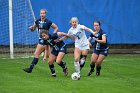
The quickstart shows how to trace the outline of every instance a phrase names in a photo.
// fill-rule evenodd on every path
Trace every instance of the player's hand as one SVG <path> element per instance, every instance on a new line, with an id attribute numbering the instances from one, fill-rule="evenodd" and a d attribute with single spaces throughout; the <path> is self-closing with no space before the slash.
<path id="1" fill-rule="evenodd" d="M 34 31 L 34 27 L 32 26 L 31 26 L 28 28 L 32 31 Z"/>
<path id="2" fill-rule="evenodd" d="M 43 58 L 42 61 L 44 63 L 46 63 L 46 58 Z"/>

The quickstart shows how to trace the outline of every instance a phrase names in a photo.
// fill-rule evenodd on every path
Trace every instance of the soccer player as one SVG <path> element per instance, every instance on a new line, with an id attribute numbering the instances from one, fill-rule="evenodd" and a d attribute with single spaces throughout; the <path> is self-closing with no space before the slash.
<path id="1" fill-rule="evenodd" d="M 68 32 L 69 38 L 70 36 L 73 40 L 74 38 L 75 43 L 74 56 L 74 63 L 75 69 L 78 74 L 80 74 L 80 67 L 82 68 L 84 66 L 85 62 L 88 52 L 89 48 L 90 50 L 89 43 L 89 42 L 86 36 L 85 31 L 87 31 L 93 34 L 95 34 L 91 29 L 86 27 L 86 26 L 78 24 L 78 18 L 76 17 L 72 17 L 70 21 L 71 27 Z M 80 58 L 81 55 L 81 60 Z"/>
<path id="2" fill-rule="evenodd" d="M 43 30 L 49 31 L 49 30 L 51 26 L 54 30 L 54 33 L 56 33 L 58 29 L 57 25 L 53 23 L 48 19 L 46 17 L 47 10 L 45 9 L 41 9 L 40 12 L 40 18 L 36 20 L 34 25 L 29 27 L 30 30 L 33 31 L 37 28 L 38 32 L 38 33 L 40 37 L 40 32 Z M 46 42 L 41 38 L 39 37 L 39 43 L 37 45 L 36 49 L 34 53 L 34 57 L 31 64 L 30 63 L 30 67 L 28 68 L 23 69 L 25 72 L 30 73 L 31 73 L 34 67 L 38 62 L 39 58 L 39 55 L 46 49 L 47 49 L 47 53 L 48 52 L 50 48 L 47 43 L 48 42 Z"/>
<path id="3" fill-rule="evenodd" d="M 90 70 L 88 73 L 88 77 L 89 76 L 94 72 L 95 65 L 96 67 L 96 75 L 99 76 L 100 75 L 101 65 L 103 61 L 108 54 L 108 50 L 109 48 L 108 47 L 106 33 L 102 30 L 100 26 L 101 26 L 100 21 L 94 21 L 93 25 L 94 27 L 94 31 L 98 34 L 93 35 L 92 33 L 89 38 L 88 37 L 89 43 L 93 38 L 95 42 L 94 45 L 94 49 L 91 57 Z"/>
<path id="4" fill-rule="evenodd" d="M 52 46 L 52 50 L 50 55 L 49 56 L 48 63 L 53 77 L 56 77 L 55 69 L 54 68 L 54 64 L 53 64 L 56 60 L 56 62 L 59 66 L 63 68 L 64 75 L 67 76 L 68 75 L 68 71 L 66 66 L 66 62 L 65 64 L 62 60 L 66 53 L 66 44 L 61 40 L 60 40 L 59 36 L 64 36 L 68 37 L 68 35 L 62 32 L 58 32 L 53 34 L 52 35 L 47 33 L 46 31 L 43 31 L 39 34 L 41 34 L 41 37 L 46 41 L 44 42 L 50 43 L 48 44 Z"/>

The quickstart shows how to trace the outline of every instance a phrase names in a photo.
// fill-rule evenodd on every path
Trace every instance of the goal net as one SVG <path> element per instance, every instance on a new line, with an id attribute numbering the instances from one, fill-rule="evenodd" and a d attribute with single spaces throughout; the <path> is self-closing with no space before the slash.
<path id="1" fill-rule="evenodd" d="M 31 4 L 30 0 L 0 0 L 0 35 L 0 58 L 8 58 L 13 57 L 11 58 L 22 57 L 28 57 L 32 55 L 35 49 L 35 47 L 37 43 L 38 38 L 37 37 L 37 33 L 36 31 L 32 32 L 29 30 L 29 26 L 33 25 L 35 19 Z"/>

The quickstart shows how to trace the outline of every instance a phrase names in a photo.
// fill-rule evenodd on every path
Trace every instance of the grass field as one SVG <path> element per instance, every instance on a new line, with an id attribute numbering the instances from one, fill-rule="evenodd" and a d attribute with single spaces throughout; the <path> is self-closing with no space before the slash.
<path id="1" fill-rule="evenodd" d="M 64 76 L 61 68 L 55 63 L 55 67 L 57 75 L 57 77 L 52 79 L 49 68 L 47 63 L 43 64 L 40 58 L 40 60 L 31 74 L 26 73 L 22 71 L 23 68 L 28 67 L 32 60 L 32 58 L 28 58 L 22 59 L 24 58 L 12 59 L 0 59 L 0 93 L 140 93 L 140 55 L 112 55 L 110 54 L 105 60 L 102 66 L 101 76 L 97 77 L 94 72 L 90 77 L 86 76 L 89 69 L 90 54 L 89 56 L 88 56 L 86 64 L 84 68 L 82 69 L 81 74 L 82 76 L 80 80 L 76 81 L 71 80 L 71 75 L 74 71 L 73 61 L 73 57 L 74 56 L 70 55 L 65 56 L 64 61 L 66 61 L 68 66 L 69 74 L 67 77 Z"/>

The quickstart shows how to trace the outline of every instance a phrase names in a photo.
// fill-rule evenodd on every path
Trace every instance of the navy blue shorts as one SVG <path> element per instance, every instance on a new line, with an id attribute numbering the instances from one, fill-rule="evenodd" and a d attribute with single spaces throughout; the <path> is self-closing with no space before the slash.
<path id="1" fill-rule="evenodd" d="M 59 50 L 55 50 L 55 48 L 52 49 L 51 53 L 56 56 L 58 56 L 59 52 L 62 52 L 66 54 L 67 52 L 67 47 L 65 46 L 63 47 Z"/>
<path id="2" fill-rule="evenodd" d="M 39 40 L 39 44 L 44 45 L 49 45 L 49 44 L 46 40 L 40 39 Z"/>
<path id="3" fill-rule="evenodd" d="M 109 55 L 108 54 L 108 49 L 106 50 L 98 50 L 94 49 L 93 52 L 94 53 L 98 55 L 101 54 L 105 56 Z"/>

